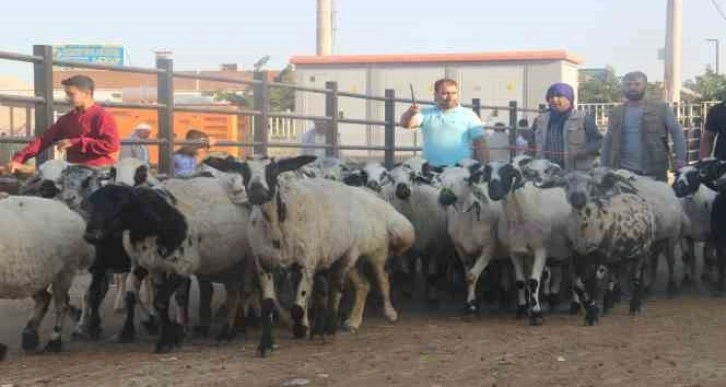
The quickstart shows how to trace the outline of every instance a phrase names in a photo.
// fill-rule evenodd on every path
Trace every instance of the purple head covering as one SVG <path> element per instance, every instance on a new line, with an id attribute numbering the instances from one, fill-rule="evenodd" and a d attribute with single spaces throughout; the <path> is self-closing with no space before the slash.
<path id="1" fill-rule="evenodd" d="M 558 96 L 556 95 L 562 96 L 566 98 L 570 101 L 573 106 L 574 104 L 574 92 L 573 87 L 565 83 L 555 83 L 548 88 L 546 95 L 546 100 L 548 100 L 553 96 Z"/>

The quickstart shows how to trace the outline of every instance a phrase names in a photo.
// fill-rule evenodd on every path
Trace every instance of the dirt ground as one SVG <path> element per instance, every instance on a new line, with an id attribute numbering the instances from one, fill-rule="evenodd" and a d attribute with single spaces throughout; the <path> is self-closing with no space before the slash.
<path id="1" fill-rule="evenodd" d="M 373 309 L 357 334 L 342 332 L 326 343 L 292 339 L 289 330 L 279 329 L 275 332 L 279 348 L 264 360 L 254 355 L 260 330 L 252 329 L 248 336 L 220 346 L 212 339 L 188 338 L 183 347 L 170 354 L 158 355 L 152 353 L 154 339 L 138 328 L 139 338 L 137 344 L 117 344 L 112 337 L 121 326 L 121 317 L 110 310 L 114 299 L 108 296 L 104 304 L 104 341 L 91 343 L 73 340 L 66 333 L 64 354 L 23 354 L 20 349 L 20 332 L 31 309 L 31 301 L 0 301 L 0 340 L 10 347 L 8 359 L 0 365 L 0 386 L 280 386 L 297 378 L 306 380 L 310 386 L 708 386 L 726 386 L 726 299 L 690 292 L 671 300 L 660 297 L 648 299 L 644 315 L 633 318 L 627 314 L 627 302 L 622 303 L 596 327 L 584 327 L 582 317 L 561 313 L 547 314 L 544 326 L 531 327 L 523 320 L 514 320 L 513 315 L 488 312 L 474 319 L 457 318 L 462 301 L 458 298 L 444 303 L 436 313 L 424 312 L 416 302 L 397 305 L 402 317 L 395 325 L 385 321 L 380 310 Z M 76 301 L 89 279 L 85 275 L 76 281 L 72 297 Z M 42 343 L 48 340 L 52 307 L 41 334 Z"/>

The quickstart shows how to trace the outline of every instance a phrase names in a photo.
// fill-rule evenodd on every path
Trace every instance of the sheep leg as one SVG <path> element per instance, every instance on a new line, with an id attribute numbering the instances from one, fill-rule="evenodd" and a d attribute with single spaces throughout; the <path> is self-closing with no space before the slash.
<path id="1" fill-rule="evenodd" d="M 530 300 L 529 315 L 530 325 L 541 325 L 543 321 L 543 313 L 539 298 L 540 282 L 544 268 L 546 263 L 547 253 L 545 249 L 540 248 L 540 249 L 535 250 L 534 261 L 529 281 L 529 289 Z"/>
<path id="2" fill-rule="evenodd" d="M 177 323 L 184 327 L 188 327 L 190 318 L 189 317 L 189 309 L 190 295 L 191 285 L 192 281 L 191 278 L 185 278 L 182 282 L 180 287 L 179 287 L 174 295 L 175 302 L 176 320 Z"/>
<path id="3" fill-rule="evenodd" d="M 701 278 L 701 282 L 711 284 L 709 285 L 715 284 L 716 280 L 714 277 L 714 269 L 716 266 L 716 251 L 713 242 L 709 240 L 705 242 L 703 248 L 702 252 L 703 256 L 703 265 Z"/>
<path id="4" fill-rule="evenodd" d="M 314 274 L 312 289 L 310 315 L 310 320 L 312 324 L 310 331 L 310 340 L 314 340 L 315 335 L 319 336 L 325 341 L 325 332 L 328 319 L 328 307 L 330 303 L 329 298 L 330 293 L 329 278 L 331 270 L 321 270 Z"/>
<path id="5" fill-rule="evenodd" d="M 89 286 L 89 295 L 88 299 L 90 308 L 90 312 L 89 323 L 87 327 L 87 335 L 90 340 L 98 340 L 102 332 L 100 313 L 100 306 L 108 291 L 109 285 L 109 279 L 105 270 L 98 269 L 92 271 L 92 280 Z"/>
<path id="6" fill-rule="evenodd" d="M 516 318 L 521 318 L 526 316 L 527 311 L 526 288 L 526 283 L 525 281 L 523 256 L 519 255 L 511 255 L 510 258 L 511 262 L 512 262 L 515 274 L 515 283 L 517 290 L 518 299 L 517 300 L 517 307 Z"/>
<path id="7" fill-rule="evenodd" d="M 114 281 L 116 285 L 117 290 L 113 308 L 114 312 L 118 313 L 122 313 L 126 311 L 125 302 L 125 297 L 127 289 L 126 284 L 128 273 L 117 273 L 113 275 Z"/>
<path id="8" fill-rule="evenodd" d="M 370 259 L 380 292 L 383 299 L 384 314 L 390 322 L 395 322 L 398 318 L 398 314 L 391 301 L 390 292 L 390 284 L 388 274 L 385 269 L 385 265 L 387 257 L 387 253 L 384 252 Z"/>
<path id="9" fill-rule="evenodd" d="M 617 275 L 618 271 L 618 267 L 612 267 L 608 272 L 608 280 L 606 289 L 603 298 L 603 315 L 607 314 L 614 306 L 615 302 L 615 291 L 618 278 Z"/>
<path id="10" fill-rule="evenodd" d="M 478 306 L 476 296 L 476 287 L 481 273 L 486 269 L 490 262 L 491 258 L 491 252 L 485 248 L 477 258 L 473 266 L 467 271 L 466 276 L 467 293 L 466 310 L 466 314 L 475 314 L 478 310 Z"/>
<path id="11" fill-rule="evenodd" d="M 22 333 L 22 348 L 27 351 L 33 350 L 37 348 L 39 344 L 38 328 L 46 314 L 51 301 L 51 294 L 44 288 L 43 290 L 39 291 L 32 296 L 35 304 L 34 305 L 33 311 Z"/>
<path id="12" fill-rule="evenodd" d="M 560 303 L 561 299 L 561 289 L 563 278 L 563 261 L 556 261 L 550 264 L 550 292 L 547 299 L 549 305 L 552 311 L 556 310 Z"/>
<path id="13" fill-rule="evenodd" d="M 354 302 L 350 317 L 344 323 L 345 328 L 357 332 L 362 322 L 364 307 L 367 296 L 370 290 L 370 283 L 360 275 L 359 270 L 350 270 L 348 273 L 348 278 L 354 286 L 355 294 Z"/>
<path id="14" fill-rule="evenodd" d="M 118 337 L 118 341 L 122 343 L 132 343 L 135 339 L 135 316 L 136 306 L 138 306 L 145 318 L 142 323 L 149 333 L 153 335 L 158 334 L 158 327 L 156 324 L 154 316 L 140 301 L 140 289 L 142 281 L 144 280 L 148 273 L 146 270 L 140 267 L 136 267 L 125 276 L 125 283 L 124 288 L 128 289 L 125 295 L 126 316 L 124 325 Z"/>
<path id="15" fill-rule="evenodd" d="M 226 321 L 217 337 L 217 341 L 230 341 L 236 337 L 237 331 L 235 321 L 237 317 L 241 296 L 241 283 L 237 282 L 233 282 L 231 283 L 225 283 L 226 295 L 226 299 L 225 303 L 228 313 Z"/>
<path id="16" fill-rule="evenodd" d="M 686 287 L 691 287 L 693 284 L 693 280 L 695 276 L 696 267 L 695 250 L 695 243 L 694 239 L 690 237 L 682 238 L 681 245 L 681 259 L 683 263 L 683 267 L 684 273 L 682 281 L 681 286 Z"/>
<path id="17" fill-rule="evenodd" d="M 632 316 L 638 313 L 642 312 L 643 282 L 645 270 L 643 259 L 638 259 L 633 263 L 632 272 L 632 295 L 630 305 L 630 312 Z"/>
<path id="18" fill-rule="evenodd" d="M 573 286 L 585 310 L 585 324 L 590 326 L 594 325 L 598 322 L 599 318 L 599 310 L 595 302 L 595 297 L 591 297 L 588 293 L 586 289 L 581 276 L 577 275 L 573 284 Z M 597 282 L 596 278 L 594 282 Z"/>
<path id="19" fill-rule="evenodd" d="M 69 292 L 75 273 L 73 269 L 69 272 L 61 274 L 53 284 L 52 289 L 55 307 L 56 318 L 50 340 L 44 349 L 49 352 L 60 352 L 62 349 L 62 342 L 61 335 L 63 330 L 64 322 L 69 309 L 68 305 L 69 299 Z"/>
<path id="20" fill-rule="evenodd" d="M 717 250 L 717 271 L 716 294 L 722 294 L 725 288 L 726 278 L 725 279 L 726 273 L 726 252 L 723 251 L 723 248 L 719 247 Z"/>
<path id="21" fill-rule="evenodd" d="M 257 349 L 258 354 L 262 357 L 265 357 L 267 353 L 273 349 L 274 343 L 272 332 L 273 314 L 276 303 L 273 274 L 271 272 L 258 269 L 258 276 L 261 290 L 262 302 L 261 312 L 262 316 L 262 332 L 260 342 Z"/>
<path id="22" fill-rule="evenodd" d="M 212 315 L 211 304 L 213 296 L 213 286 L 212 282 L 197 275 L 197 279 L 199 290 L 199 323 L 192 328 L 194 333 L 206 336 L 209 332 L 209 330 L 212 323 Z"/>
<path id="23" fill-rule="evenodd" d="M 308 314 L 307 306 L 309 297 L 312 289 L 313 270 L 301 267 L 297 269 L 300 270 L 300 279 L 296 293 L 296 299 L 291 311 L 291 315 L 293 319 L 293 333 L 295 338 L 301 338 L 305 337 L 309 329 Z"/>
<path id="24" fill-rule="evenodd" d="M 667 291 L 668 297 L 674 297 L 677 292 L 677 285 L 675 277 L 675 248 L 677 244 L 677 240 L 675 238 L 671 238 L 664 242 L 666 248 L 665 255 L 668 268 L 668 278 Z"/>
<path id="25" fill-rule="evenodd" d="M 179 276 L 174 274 L 167 274 L 159 273 L 153 276 L 156 290 L 156 296 L 154 300 L 154 307 L 160 319 L 161 327 L 161 334 L 156 344 L 155 353 L 165 353 L 170 351 L 176 346 L 180 345 L 184 335 L 184 331 L 183 327 L 169 318 L 169 305 L 173 294 L 184 282 L 185 278 Z"/>

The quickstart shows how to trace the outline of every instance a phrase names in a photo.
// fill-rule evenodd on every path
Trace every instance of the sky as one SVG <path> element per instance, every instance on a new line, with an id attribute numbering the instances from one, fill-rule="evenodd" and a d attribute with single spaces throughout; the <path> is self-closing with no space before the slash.
<path id="1" fill-rule="evenodd" d="M 584 58 L 583 68 L 613 66 L 619 74 L 636 69 L 644 70 L 651 79 L 663 79 L 663 64 L 656 55 L 665 42 L 666 0 L 444 0 L 335 0 L 337 10 L 337 30 L 334 43 L 334 54 L 438 53 L 565 49 Z M 31 53 L 33 44 L 121 44 L 126 48 L 130 65 L 150 67 L 154 62 L 154 50 L 165 49 L 174 51 L 175 68 L 180 70 L 215 69 L 222 63 L 237 63 L 241 69 L 250 68 L 255 61 L 266 54 L 272 56 L 267 68 L 282 68 L 292 55 L 311 55 L 315 53 L 315 0 L 252 1 L 248 0 L 207 0 L 194 2 L 134 0 L 95 3 L 94 7 L 62 1 L 37 0 L 33 1 L 15 1 L 3 7 L 3 21 L 0 25 L 0 50 Z M 700 73 L 714 61 L 714 47 L 703 39 L 719 38 L 724 53 L 726 49 L 726 20 L 719 15 L 711 0 L 683 0 L 683 50 L 682 77 L 684 81 Z M 30 81 L 32 77 L 31 66 L 0 60 L 0 76 L 10 76 Z M 726 0 L 714 0 L 725 12 Z M 726 62 L 721 60 L 721 68 L 726 72 Z"/>

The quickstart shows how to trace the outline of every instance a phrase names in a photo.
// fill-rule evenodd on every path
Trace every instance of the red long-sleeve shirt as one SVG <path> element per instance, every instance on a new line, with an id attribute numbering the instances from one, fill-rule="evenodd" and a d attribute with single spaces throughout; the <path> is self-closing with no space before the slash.
<path id="1" fill-rule="evenodd" d="M 83 111 L 76 109 L 62 116 L 38 138 L 34 139 L 31 143 L 14 155 L 13 161 L 24 163 L 29 159 L 34 157 L 44 150 L 61 140 L 67 139 L 71 140 L 71 147 L 66 150 L 66 157 L 68 162 L 90 166 L 100 166 L 116 164 L 116 154 L 120 148 L 120 140 L 116 123 L 112 115 L 99 105 L 95 104 Z"/>

